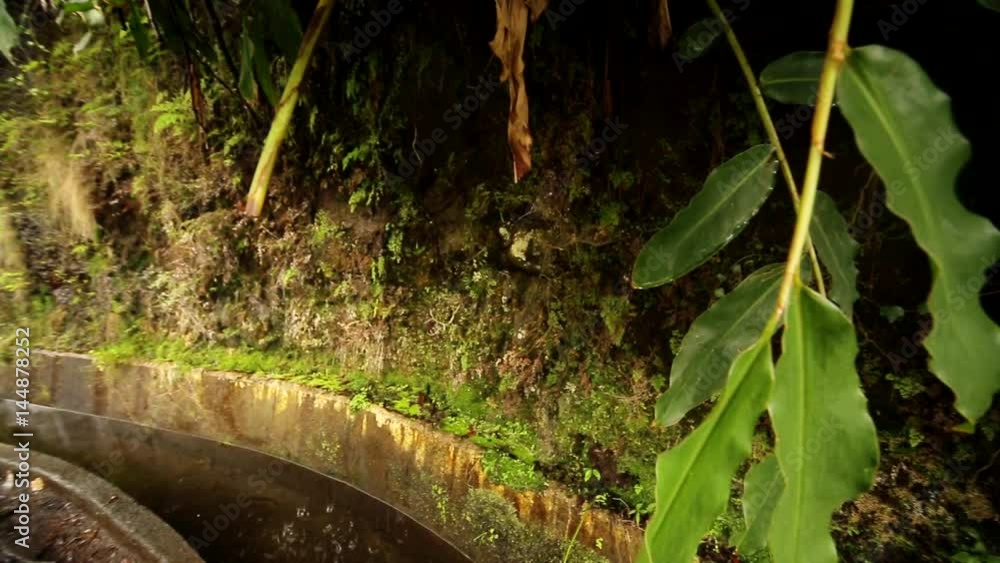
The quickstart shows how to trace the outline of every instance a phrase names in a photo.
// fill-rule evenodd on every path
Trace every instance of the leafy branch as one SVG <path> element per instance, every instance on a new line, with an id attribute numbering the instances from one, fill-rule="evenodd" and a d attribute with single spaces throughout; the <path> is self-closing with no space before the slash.
<path id="1" fill-rule="evenodd" d="M 744 197 L 755 190 L 746 161 L 777 154 L 797 208 L 795 228 L 778 283 L 777 264 L 761 268 L 695 320 L 671 367 L 670 387 L 657 404 L 657 419 L 671 425 L 718 390 L 722 391 L 706 419 L 676 447 L 660 454 L 657 463 L 656 510 L 647 527 L 639 562 L 687 563 L 693 556 L 704 533 L 728 506 L 731 480 L 750 453 L 753 428 L 766 409 L 775 435 L 774 455 L 751 470 L 744 494 L 764 493 L 743 500 L 753 510 L 739 544 L 747 549 L 769 549 L 776 563 L 833 563 L 839 559 L 829 529 L 833 511 L 871 486 L 880 459 L 877 437 L 855 366 L 859 343 L 850 317 L 856 295 L 855 243 L 833 201 L 818 189 L 835 94 L 860 148 L 886 185 L 888 208 L 911 224 L 916 242 L 932 258 L 934 280 L 927 306 L 936 324 L 925 342 L 931 357 L 930 369 L 956 392 L 958 410 L 972 422 L 985 413 L 1000 385 L 1000 370 L 988 360 L 1000 349 L 1000 328 L 990 321 L 977 301 L 986 268 L 1000 252 L 1000 233 L 987 220 L 964 209 L 955 192 L 958 173 L 968 158 L 970 148 L 953 123 L 948 97 L 935 87 L 917 63 L 900 52 L 877 46 L 847 49 L 853 0 L 838 0 L 825 53 L 794 53 L 770 65 L 764 72 L 769 85 L 763 93 L 784 102 L 801 103 L 805 87 L 818 86 L 806 172 L 799 194 L 770 120 L 758 82 L 716 0 L 707 0 L 738 58 L 774 148 L 755 147 L 718 167 L 688 207 L 649 241 L 637 258 L 633 276 L 637 287 L 656 287 L 685 274 L 720 249 L 704 235 L 721 232 L 731 239 L 764 199 Z M 839 306 L 803 285 L 803 256 L 808 247 L 815 272 L 820 258 L 830 270 Z M 772 362 L 771 339 L 783 325 L 781 356 Z M 744 208 L 720 212 L 713 200 L 740 202 Z M 741 181 L 717 182 L 720 173 L 735 168 Z M 761 303 L 774 303 L 766 322 L 761 319 Z M 673 255 L 680 250 L 696 253 L 683 259 Z M 818 235 L 815 251 L 809 241 Z"/>
<path id="2" fill-rule="evenodd" d="M 774 124 L 765 102 L 756 78 L 741 46 L 728 20 L 723 14 L 716 0 L 708 0 L 709 7 L 721 23 L 728 41 L 733 50 L 747 83 L 756 108 L 770 142 L 773 146 L 780 165 L 781 170 L 792 200 L 795 211 L 798 213 L 800 208 L 800 195 L 788 159 L 780 141 Z M 811 242 L 808 242 L 808 249 L 813 270 L 815 274 L 818 288 L 821 294 L 826 295 L 825 284 L 816 251 Z"/>
<path id="3" fill-rule="evenodd" d="M 801 282 L 799 271 L 801 256 L 809 237 L 809 227 L 812 219 L 824 153 L 825 142 L 837 80 L 845 60 L 847 45 L 847 38 L 853 6 L 853 0 L 838 0 L 824 65 L 820 79 L 819 88 L 812 127 L 810 151 L 803 183 L 801 198 L 795 229 L 790 247 L 784 279 L 780 289 L 774 315 L 770 324 L 776 327 L 780 316 L 786 311 L 794 281 Z"/>

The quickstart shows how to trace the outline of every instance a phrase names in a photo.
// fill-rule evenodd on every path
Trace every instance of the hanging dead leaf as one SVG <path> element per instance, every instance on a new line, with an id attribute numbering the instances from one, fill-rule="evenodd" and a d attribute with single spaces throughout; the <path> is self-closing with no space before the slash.
<path id="1" fill-rule="evenodd" d="M 661 48 L 665 48 L 672 35 L 672 27 L 670 13 L 668 4 L 668 0 L 654 0 L 656 13 L 652 22 L 650 32 L 652 41 Z"/>
<path id="2" fill-rule="evenodd" d="M 494 53 L 502 61 L 503 69 L 500 80 L 508 83 L 510 98 L 510 106 L 508 122 L 508 141 L 513 159 L 514 180 L 515 184 L 531 170 L 531 152 L 532 140 L 529 125 L 529 104 L 523 75 L 524 71 L 523 52 L 529 18 L 534 23 L 547 6 L 549 0 L 496 0 L 497 18 L 497 33 L 490 45 Z"/>

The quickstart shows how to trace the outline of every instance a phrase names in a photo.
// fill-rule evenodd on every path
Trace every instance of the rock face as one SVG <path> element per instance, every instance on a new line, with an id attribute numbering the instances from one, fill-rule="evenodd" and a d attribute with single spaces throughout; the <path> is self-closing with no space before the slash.
<path id="1" fill-rule="evenodd" d="M 353 412 L 348 398 L 304 386 L 256 376 L 202 371 L 183 372 L 175 367 L 149 364 L 120 366 L 100 369 L 86 356 L 39 353 L 33 378 L 40 404 L 179 431 L 256 449 L 300 463 L 348 482 L 411 515 L 482 563 L 560 561 L 566 542 L 580 527 L 571 561 L 596 561 L 603 557 L 614 562 L 630 562 L 642 539 L 641 529 L 603 510 L 583 511 L 582 501 L 553 486 L 541 491 L 518 492 L 490 483 L 481 466 L 482 451 L 476 446 L 379 407 Z M 602 545 L 599 556 L 580 546 Z"/>

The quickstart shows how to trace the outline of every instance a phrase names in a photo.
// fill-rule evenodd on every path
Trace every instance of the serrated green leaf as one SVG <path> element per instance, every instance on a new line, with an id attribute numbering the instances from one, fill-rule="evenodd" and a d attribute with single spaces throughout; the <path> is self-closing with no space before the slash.
<path id="1" fill-rule="evenodd" d="M 762 143 L 734 157 L 714 170 L 687 207 L 678 213 L 669 225 L 654 235 L 641 251 L 635 263 L 632 274 L 633 285 L 638 288 L 649 288 L 662 285 L 684 275 L 703 263 L 722 248 L 745 228 L 750 219 L 756 214 L 773 189 L 777 164 L 772 145 Z"/>
<path id="2" fill-rule="evenodd" d="M 688 60 L 694 60 L 710 50 L 724 34 L 724 28 L 722 23 L 717 17 L 709 17 L 698 21 L 689 27 L 681 36 L 678 41 L 678 54 Z"/>
<path id="3" fill-rule="evenodd" d="M 1000 234 L 990 221 L 967 210 L 956 196 L 956 181 L 970 154 L 970 147 L 953 122 L 950 98 L 935 86 L 915 61 L 898 51 L 879 46 L 869 46 L 850 51 L 838 88 L 841 108 L 855 134 L 858 147 L 885 183 L 888 208 L 909 223 L 916 241 L 931 259 L 933 280 L 927 306 L 933 318 L 933 327 L 923 343 L 930 355 L 929 369 L 955 392 L 957 410 L 973 423 L 989 409 L 994 395 L 1000 388 L 1000 363 L 994 361 L 1000 351 L 1000 330 L 981 309 L 978 296 L 985 281 L 984 271 L 1000 257 Z"/>
<path id="4" fill-rule="evenodd" d="M 774 455 L 769 455 L 750 469 L 744 480 L 744 492 L 742 500 L 745 527 L 736 539 L 735 545 L 740 553 L 752 555 L 765 549 L 774 509 L 784 489 L 784 481 L 777 459 Z"/>
<path id="5" fill-rule="evenodd" d="M 0 53 L 9 61 L 13 63 L 11 50 L 18 45 L 20 31 L 16 23 L 7 11 L 5 4 L 5 0 L 0 0 Z"/>
<path id="6" fill-rule="evenodd" d="M 256 100 L 256 95 L 254 77 L 254 67 L 253 63 L 254 51 L 254 45 L 244 20 L 242 32 L 240 36 L 240 62 L 238 88 L 242 96 L 248 100 Z"/>
<path id="7" fill-rule="evenodd" d="M 725 386 L 726 376 L 739 353 L 758 341 L 774 307 L 785 264 L 772 264 L 753 273 L 695 320 L 682 341 L 678 353 L 671 366 L 670 386 L 656 403 L 656 419 L 666 426 L 676 424 L 688 412 L 708 399 Z"/>
<path id="8" fill-rule="evenodd" d="M 822 263 L 831 274 L 831 283 L 830 296 L 850 320 L 853 314 L 853 305 L 860 295 L 856 289 L 858 272 L 855 263 L 855 258 L 859 245 L 849 234 L 847 222 L 840 213 L 834 201 L 825 192 L 817 192 L 813 220 L 810 226 L 810 236 Z"/>
<path id="9" fill-rule="evenodd" d="M 775 452 L 784 478 L 785 488 L 774 510 L 768 542 L 776 563 L 836 563 L 838 559 L 835 545 L 829 531 L 832 512 L 871 486 L 879 456 L 876 429 L 868 411 L 855 366 L 858 347 L 852 324 L 836 306 L 797 281 L 791 293 L 782 343 L 782 354 L 775 371 L 775 384 L 769 407 L 776 440 Z"/>
<path id="10" fill-rule="evenodd" d="M 978 0 L 980 5 L 984 7 L 995 11 L 1000 12 L 1000 0 Z"/>
<path id="11" fill-rule="evenodd" d="M 815 105 L 820 76 L 824 61 L 825 53 L 804 51 L 790 54 L 771 63 L 762 71 L 759 81 L 760 87 L 763 93 L 774 100 L 788 104 Z"/>
<path id="12" fill-rule="evenodd" d="M 645 543 L 638 560 L 653 563 L 690 563 L 704 534 L 727 508 L 731 482 L 737 469 L 750 453 L 753 430 L 765 407 L 772 383 L 773 371 L 769 338 L 764 338 L 741 354 L 734 363 L 723 394 L 703 423 L 677 446 L 661 454 L 657 460 L 656 509 L 645 531 Z"/>

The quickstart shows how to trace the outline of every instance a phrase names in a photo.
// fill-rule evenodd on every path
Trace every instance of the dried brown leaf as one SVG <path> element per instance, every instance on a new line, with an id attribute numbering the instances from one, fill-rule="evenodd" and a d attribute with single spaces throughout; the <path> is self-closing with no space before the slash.
<path id="1" fill-rule="evenodd" d="M 510 108 L 508 122 L 508 142 L 513 158 L 514 180 L 515 184 L 531 170 L 531 154 L 532 140 L 529 124 L 529 109 L 527 93 L 524 81 L 524 69 L 523 52 L 529 19 L 535 22 L 547 6 L 549 0 L 496 0 L 497 16 L 497 33 L 490 45 L 493 52 L 502 61 L 503 69 L 500 80 L 508 83 L 510 98 Z"/>

